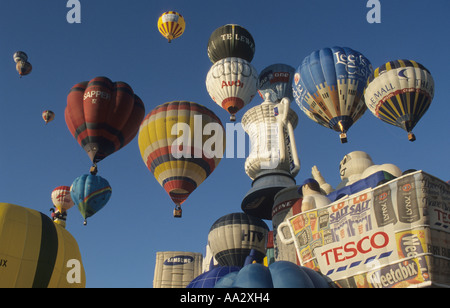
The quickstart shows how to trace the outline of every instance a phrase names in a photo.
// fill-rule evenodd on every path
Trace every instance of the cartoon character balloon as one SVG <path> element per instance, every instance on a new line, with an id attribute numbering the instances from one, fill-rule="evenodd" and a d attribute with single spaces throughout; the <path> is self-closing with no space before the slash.
<path id="1" fill-rule="evenodd" d="M 255 50 L 255 43 L 253 37 L 246 29 L 239 25 L 235 24 L 227 24 L 216 29 L 211 35 L 208 42 L 208 56 L 212 63 L 215 63 L 220 60 L 225 58 L 234 57 L 240 58 L 245 60 L 251 62 L 254 56 Z"/>
<path id="2" fill-rule="evenodd" d="M 184 33 L 185 27 L 185 22 L 184 18 L 180 13 L 173 11 L 169 11 L 163 13 L 158 20 L 158 29 L 161 34 L 167 39 L 170 44 L 173 39 L 180 37 Z"/>
<path id="3" fill-rule="evenodd" d="M 221 121 L 211 110 L 197 103 L 186 101 L 173 101 L 157 106 L 147 115 L 141 125 L 138 138 L 139 146 L 142 158 L 147 166 L 175 204 L 174 217 L 181 217 L 181 205 L 198 186 L 214 171 L 223 156 L 225 148 L 225 137 Z"/>
<path id="4" fill-rule="evenodd" d="M 368 59 L 359 52 L 347 47 L 334 47 L 318 50 L 313 52 L 303 60 L 302 64 L 298 68 L 294 77 L 293 90 L 294 97 L 301 110 L 310 118 L 319 124 L 339 132 L 342 144 L 347 142 L 347 131 L 363 114 L 367 108 L 364 102 L 363 94 L 368 76 L 372 73 L 372 67 Z"/>
<path id="5" fill-rule="evenodd" d="M 429 71 L 421 64 L 411 60 L 397 60 L 388 62 L 376 69 L 370 76 L 367 81 L 367 87 L 364 94 L 367 107 L 376 117 L 385 122 L 403 129 L 408 133 L 408 140 L 415 141 L 415 136 L 411 131 L 428 109 L 434 96 L 434 81 Z"/>
<path id="6" fill-rule="evenodd" d="M 113 82 L 106 77 L 98 77 L 88 81 L 79 83 L 72 87 L 67 97 L 67 106 L 65 110 L 65 120 L 68 128 L 74 137 L 86 152 L 94 165 L 103 159 L 125 146 L 135 137 L 138 132 L 140 124 L 145 115 L 145 108 L 143 103 L 128 84 L 124 82 Z"/>
<path id="7" fill-rule="evenodd" d="M 230 57 L 217 61 L 210 69 L 206 78 L 206 88 L 213 101 L 227 111 L 230 115 L 230 120 L 235 121 L 236 117 L 236 113 L 249 103 L 257 93 L 257 83 L 258 75 L 256 69 L 247 61 L 240 58 Z"/>

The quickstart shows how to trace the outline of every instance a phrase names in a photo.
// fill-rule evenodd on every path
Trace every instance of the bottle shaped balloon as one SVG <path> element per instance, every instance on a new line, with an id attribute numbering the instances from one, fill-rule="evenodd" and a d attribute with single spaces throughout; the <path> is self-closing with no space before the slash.
<path id="1" fill-rule="evenodd" d="M 411 60 L 397 60 L 388 62 L 376 69 L 370 76 L 367 81 L 367 86 L 364 93 L 365 102 L 369 110 L 378 118 L 384 122 L 401 128 L 407 132 L 409 141 L 413 141 L 416 139 L 412 131 L 413 129 L 428 109 L 434 96 L 434 81 L 429 71 L 421 64 Z"/>
<path id="2" fill-rule="evenodd" d="M 368 59 L 359 52 L 347 47 L 333 47 L 315 51 L 305 58 L 296 71 L 294 78 L 293 89 L 294 97 L 301 110 L 310 118 L 317 123 L 340 133 L 340 137 L 341 143 L 347 143 L 347 132 L 352 125 L 363 115 L 367 108 L 364 102 L 363 94 L 367 79 L 372 72 L 372 67 Z"/>
<path id="3" fill-rule="evenodd" d="M 257 93 L 257 83 L 258 75 L 256 69 L 247 61 L 240 58 L 231 57 L 217 61 L 210 69 L 206 78 L 206 88 L 213 101 L 220 106 L 230 114 L 230 120 L 235 121 L 236 117 L 236 113 L 249 103 Z"/>
<path id="4" fill-rule="evenodd" d="M 266 92 L 266 99 L 263 103 L 248 110 L 242 118 L 242 124 L 244 129 L 250 138 L 251 144 L 250 152 L 245 162 L 245 171 L 249 177 L 253 180 L 252 187 L 243 200 L 241 206 L 242 210 L 246 213 L 264 219 L 272 220 L 272 207 L 275 194 L 282 189 L 296 184 L 294 178 L 298 174 L 300 167 L 295 141 L 294 130 L 298 122 L 298 116 L 290 107 L 290 103 L 288 98 L 284 98 L 278 103 L 271 102 L 269 98 L 270 94 Z"/>
<path id="5" fill-rule="evenodd" d="M 159 17 L 158 22 L 158 29 L 161 34 L 167 39 L 169 43 L 174 39 L 180 37 L 184 33 L 185 27 L 185 22 L 184 18 L 180 13 L 173 11 L 169 11 L 164 13 Z"/>

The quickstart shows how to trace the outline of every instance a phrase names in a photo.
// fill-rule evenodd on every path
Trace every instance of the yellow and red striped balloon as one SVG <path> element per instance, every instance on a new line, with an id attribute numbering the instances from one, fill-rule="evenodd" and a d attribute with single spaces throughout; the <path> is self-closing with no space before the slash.
<path id="1" fill-rule="evenodd" d="M 147 166 L 178 208 L 199 185 L 213 172 L 222 158 L 225 148 L 225 138 L 223 126 L 220 120 L 211 110 L 197 103 L 186 101 L 172 101 L 158 106 L 147 115 L 141 125 L 138 138 L 139 146 L 142 158 Z"/>
<path id="2" fill-rule="evenodd" d="M 177 12 L 173 11 L 167 11 L 160 16 L 158 20 L 158 29 L 161 34 L 167 39 L 169 43 L 174 39 L 182 35 L 185 29 L 185 21 L 183 16 Z"/>

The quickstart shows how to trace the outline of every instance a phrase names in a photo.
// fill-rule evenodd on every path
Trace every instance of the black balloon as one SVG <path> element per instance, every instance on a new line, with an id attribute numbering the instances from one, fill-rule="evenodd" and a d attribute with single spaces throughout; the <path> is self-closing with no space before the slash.
<path id="1" fill-rule="evenodd" d="M 232 57 L 242 58 L 250 62 L 253 58 L 255 51 L 255 43 L 251 34 L 244 28 L 235 24 L 229 24 L 218 28 L 211 34 L 208 43 L 208 56 L 213 63 L 225 58 Z"/>

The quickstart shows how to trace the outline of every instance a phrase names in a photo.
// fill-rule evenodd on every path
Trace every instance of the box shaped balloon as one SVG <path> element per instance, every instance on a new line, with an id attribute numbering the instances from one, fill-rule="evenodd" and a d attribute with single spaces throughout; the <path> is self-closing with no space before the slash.
<path id="1" fill-rule="evenodd" d="M 422 171 L 416 171 L 387 182 L 372 189 L 370 188 L 340 199 L 325 207 L 304 212 L 291 217 L 278 226 L 279 235 L 284 228 L 290 229 L 291 238 L 281 238 L 287 243 L 294 242 L 301 265 L 318 270 L 343 287 L 357 287 L 380 288 L 441 286 L 450 287 L 450 185 L 441 180 Z"/>

